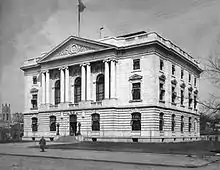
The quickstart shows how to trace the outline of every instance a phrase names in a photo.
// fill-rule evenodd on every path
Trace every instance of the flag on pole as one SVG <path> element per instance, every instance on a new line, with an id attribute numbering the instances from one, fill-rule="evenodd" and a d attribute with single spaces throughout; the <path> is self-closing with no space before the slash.
<path id="1" fill-rule="evenodd" d="M 86 7 L 81 0 L 78 0 L 79 5 L 78 3 L 79 12 L 83 12 Z"/>

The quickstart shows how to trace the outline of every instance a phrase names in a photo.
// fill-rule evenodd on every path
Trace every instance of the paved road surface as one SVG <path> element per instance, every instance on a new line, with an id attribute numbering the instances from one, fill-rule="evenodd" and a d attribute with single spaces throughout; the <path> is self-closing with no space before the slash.
<path id="1" fill-rule="evenodd" d="M 61 159 L 61 160 L 46 158 L 34 158 L 28 157 L 8 156 L 0 156 L 0 170 L 187 170 L 192 169 L 190 168 L 179 168 L 163 167 L 153 166 L 131 165 L 127 164 L 109 163 L 97 162 L 87 161 L 71 160 L 67 160 Z M 199 168 L 192 168 L 194 170 L 220 170 L 220 162 L 216 162 L 208 166 Z"/>

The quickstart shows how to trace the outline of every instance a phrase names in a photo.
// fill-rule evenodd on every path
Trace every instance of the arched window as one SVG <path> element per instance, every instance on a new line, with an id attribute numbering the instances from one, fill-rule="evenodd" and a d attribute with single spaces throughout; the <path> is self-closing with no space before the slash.
<path id="1" fill-rule="evenodd" d="M 32 132 L 37 132 L 38 130 L 38 118 L 34 117 L 32 119 Z"/>
<path id="2" fill-rule="evenodd" d="M 60 102 L 60 80 L 57 80 L 55 83 L 55 105 L 59 104 Z"/>
<path id="3" fill-rule="evenodd" d="M 104 76 L 105 75 L 101 74 L 97 76 L 96 85 L 96 101 L 100 101 L 104 99 Z"/>
<path id="4" fill-rule="evenodd" d="M 140 131 L 141 129 L 141 114 L 137 112 L 133 113 L 132 114 L 132 120 L 131 121 L 132 131 Z"/>
<path id="5" fill-rule="evenodd" d="M 181 132 L 183 132 L 184 128 L 184 116 L 181 116 Z"/>
<path id="6" fill-rule="evenodd" d="M 96 113 L 92 114 L 92 131 L 100 131 L 100 115 Z"/>
<path id="7" fill-rule="evenodd" d="M 56 116 L 50 116 L 50 131 L 56 131 Z"/>
<path id="8" fill-rule="evenodd" d="M 79 103 L 81 100 L 81 78 L 79 77 L 75 79 L 74 88 L 75 86 L 74 91 L 74 103 Z"/>
<path id="9" fill-rule="evenodd" d="M 171 129 L 173 133 L 175 130 L 175 114 L 172 114 L 172 120 L 171 125 L 172 123 L 171 127 L 173 127 Z"/>
<path id="10" fill-rule="evenodd" d="M 197 118 L 195 118 L 194 123 L 194 132 L 197 132 L 198 130 L 198 126 L 197 128 L 198 122 Z"/>
<path id="11" fill-rule="evenodd" d="M 164 113 L 160 113 L 159 118 L 159 130 L 162 131 L 163 131 L 164 121 Z"/>

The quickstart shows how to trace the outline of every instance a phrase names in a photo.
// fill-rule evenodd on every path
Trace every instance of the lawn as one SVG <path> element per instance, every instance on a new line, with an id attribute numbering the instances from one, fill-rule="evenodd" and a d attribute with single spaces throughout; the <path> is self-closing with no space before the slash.
<path id="1" fill-rule="evenodd" d="M 73 149 L 92 150 L 104 151 L 131 152 L 155 153 L 174 154 L 195 155 L 213 155 L 216 153 L 212 151 L 220 151 L 220 142 L 202 141 L 197 141 L 195 142 L 171 143 L 137 143 L 107 142 L 84 142 L 69 144 L 58 144 L 48 145 L 47 148 L 50 149 L 65 149 L 69 150 Z"/>

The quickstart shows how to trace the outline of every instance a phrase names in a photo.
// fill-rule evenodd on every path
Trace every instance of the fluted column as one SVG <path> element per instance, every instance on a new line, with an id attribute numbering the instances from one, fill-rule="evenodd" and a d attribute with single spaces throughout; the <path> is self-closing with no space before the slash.
<path id="1" fill-rule="evenodd" d="M 69 102 L 69 68 L 67 68 L 69 67 L 65 68 L 65 102 Z"/>
<path id="2" fill-rule="evenodd" d="M 62 68 L 60 68 L 60 96 L 61 94 L 60 98 L 60 102 L 63 103 L 64 103 L 64 90 L 65 86 L 64 88 L 65 83 L 64 74 L 64 69 Z"/>
<path id="3" fill-rule="evenodd" d="M 86 91 L 85 92 L 86 88 L 85 90 L 86 86 L 85 82 L 86 84 L 85 73 L 85 65 L 83 65 L 85 64 L 81 65 L 81 100 L 84 101 L 85 101 L 85 97 Z"/>
<path id="4" fill-rule="evenodd" d="M 87 80 L 86 84 L 87 94 L 86 92 L 87 96 L 86 100 L 91 100 L 91 67 L 89 62 L 86 66 L 87 67 L 86 72 L 87 70 Z"/>
<path id="5" fill-rule="evenodd" d="M 110 85 L 109 82 L 110 84 L 109 79 L 109 63 L 107 60 L 103 62 L 105 62 L 105 94 L 104 92 L 105 96 L 105 99 L 109 99 L 109 95 L 110 93 L 109 92 L 110 88 L 109 90 Z"/>
<path id="6" fill-rule="evenodd" d="M 41 83 L 42 87 L 42 104 L 45 104 L 45 72 L 42 72 L 41 76 L 42 74 L 42 85 Z"/>
<path id="7" fill-rule="evenodd" d="M 116 98 L 116 60 L 112 59 L 111 62 L 111 98 Z"/>
<path id="8" fill-rule="evenodd" d="M 50 103 L 49 99 L 50 101 L 50 95 L 49 97 L 50 93 L 49 90 L 50 92 L 49 85 L 49 80 L 50 82 L 49 77 L 49 70 L 47 70 L 46 73 L 46 104 L 49 104 Z"/>

